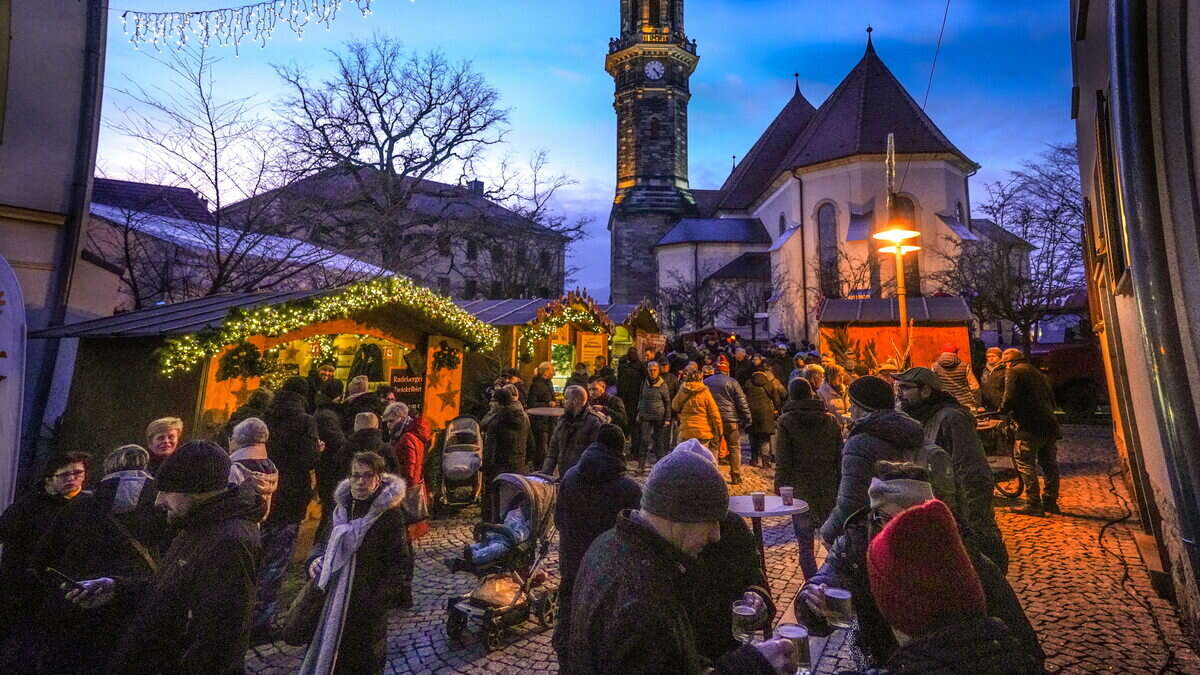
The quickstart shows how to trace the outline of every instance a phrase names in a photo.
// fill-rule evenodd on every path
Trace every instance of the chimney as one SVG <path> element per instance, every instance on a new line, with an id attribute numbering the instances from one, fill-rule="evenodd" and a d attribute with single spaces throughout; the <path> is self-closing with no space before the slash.
<path id="1" fill-rule="evenodd" d="M 469 182 L 468 185 L 469 190 L 474 194 L 478 195 L 483 196 L 484 192 L 484 183 L 480 180 L 476 179 Z"/>

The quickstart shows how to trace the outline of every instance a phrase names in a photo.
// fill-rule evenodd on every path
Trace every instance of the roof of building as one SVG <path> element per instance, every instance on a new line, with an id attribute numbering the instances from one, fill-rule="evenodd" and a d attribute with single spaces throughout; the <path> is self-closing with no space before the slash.
<path id="1" fill-rule="evenodd" d="M 869 239 L 872 225 L 874 221 L 874 209 L 861 213 L 850 213 L 850 222 L 847 229 L 846 241 L 865 241 Z"/>
<path id="2" fill-rule="evenodd" d="M 715 214 L 720 201 L 722 194 L 721 190 L 712 190 L 692 189 L 691 191 L 697 207 L 698 215 L 704 218 L 713 217 Z"/>
<path id="3" fill-rule="evenodd" d="M 980 235 L 997 244 L 1011 246 L 1024 247 L 1032 250 L 1036 248 L 1032 243 L 1002 227 L 989 219 L 970 218 L 971 228 Z"/>
<path id="4" fill-rule="evenodd" d="M 93 183 L 92 202 L 122 209 L 206 223 L 213 223 L 213 214 L 208 210 L 207 202 L 193 191 L 187 188 L 95 177 Z"/>
<path id="5" fill-rule="evenodd" d="M 720 242 L 725 243 L 770 244 L 772 240 L 761 220 L 754 218 L 686 218 L 677 223 L 655 246 L 662 246 L 686 243 Z"/>
<path id="6" fill-rule="evenodd" d="M 820 107 L 801 135 L 797 138 L 781 163 L 779 170 L 812 165 L 861 154 L 882 154 L 886 152 L 887 133 L 895 133 L 895 147 L 898 154 L 923 153 L 950 153 L 972 163 L 936 126 L 877 55 L 869 39 L 864 56 Z"/>
<path id="7" fill-rule="evenodd" d="M 895 298 L 874 298 L 870 299 L 830 299 L 825 301 L 819 318 L 819 323 L 898 323 L 898 306 Z M 972 320 L 972 316 L 964 299 L 957 296 L 925 296 L 921 297 L 908 297 L 907 302 L 907 310 L 909 319 L 916 322 L 929 323 L 958 323 Z"/>
<path id="8" fill-rule="evenodd" d="M 950 216 L 942 214 L 937 214 L 938 218 L 962 241 L 977 241 L 979 238 L 971 228 L 960 223 L 957 216 Z"/>
<path id="9" fill-rule="evenodd" d="M 733 210 L 748 209 L 775 180 L 781 170 L 780 166 L 793 142 L 804 130 L 816 113 L 816 108 L 803 96 L 798 85 L 792 97 L 751 148 L 727 179 L 721 189 L 720 208 Z"/>
<path id="10" fill-rule="evenodd" d="M 489 325 L 500 327 L 511 326 L 522 326 L 532 323 L 537 317 L 538 310 L 557 300 L 548 298 L 457 300 L 456 304 Z M 638 304 L 602 304 L 596 306 L 602 311 L 615 323 L 620 324 L 626 322 L 638 308 Z"/>
<path id="11" fill-rule="evenodd" d="M 770 256 L 769 252 L 745 252 L 706 278 L 706 280 L 716 279 L 721 280 L 749 280 L 770 282 L 772 277 Z"/>

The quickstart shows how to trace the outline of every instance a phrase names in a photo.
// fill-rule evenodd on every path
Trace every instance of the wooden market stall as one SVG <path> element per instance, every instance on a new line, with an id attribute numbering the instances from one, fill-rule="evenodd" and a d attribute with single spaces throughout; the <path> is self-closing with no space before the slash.
<path id="1" fill-rule="evenodd" d="M 322 360 L 336 363 L 336 377 L 345 381 L 356 374 L 368 375 L 371 390 L 384 383 L 397 385 L 399 398 L 414 407 L 438 429 L 458 414 L 461 399 L 463 350 L 492 351 L 500 341 L 497 331 L 454 305 L 452 301 L 404 278 L 390 277 L 330 290 L 223 295 L 164 305 L 32 334 L 30 338 L 78 338 L 78 352 L 67 409 L 57 435 L 60 447 L 105 452 L 122 443 L 141 442 L 146 422 L 161 416 L 177 416 L 185 419 L 185 438 L 211 437 L 258 386 L 277 386 L 289 376 L 308 376 Z"/>
<path id="2" fill-rule="evenodd" d="M 851 353 L 858 362 L 869 366 L 893 359 L 902 366 L 905 352 L 896 300 L 892 298 L 872 299 L 832 299 L 825 301 L 819 317 L 820 335 L 820 351 L 824 354 Z M 971 359 L 970 324 L 973 318 L 964 300 L 957 296 L 908 297 L 907 308 L 911 330 L 911 338 L 907 356 L 909 366 L 929 366 L 942 353 L 942 345 L 952 344 L 958 347 L 960 356 L 969 366 Z"/>

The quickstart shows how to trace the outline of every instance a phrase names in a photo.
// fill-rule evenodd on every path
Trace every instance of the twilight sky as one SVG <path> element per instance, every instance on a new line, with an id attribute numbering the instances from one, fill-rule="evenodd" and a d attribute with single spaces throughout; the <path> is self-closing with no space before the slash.
<path id="1" fill-rule="evenodd" d="M 492 0 L 377 0 L 372 15 L 362 18 L 349 0 L 330 31 L 310 28 L 301 41 L 285 28 L 265 48 L 243 44 L 240 57 L 223 48 L 216 74 L 225 96 L 251 96 L 267 110 L 281 89 L 270 65 L 293 62 L 312 66 L 315 80 L 328 69 L 330 50 L 352 37 L 366 38 L 376 31 L 400 38 L 410 49 L 441 49 L 453 60 L 468 60 L 502 93 L 502 104 L 512 109 L 508 152 L 519 158 L 540 147 L 549 151 L 553 169 L 573 175 L 580 183 L 562 192 L 558 207 L 569 215 L 592 216 L 591 237 L 574 247 L 572 263 L 580 268 L 574 283 L 603 301 L 608 297 L 608 241 L 606 222 L 615 182 L 615 115 L 611 107 L 613 83 L 602 68 L 609 38 L 618 35 L 619 0 Z M 817 107 L 863 55 L 866 24 L 873 24 L 876 51 L 919 103 L 923 99 L 945 4 L 940 0 L 687 0 L 687 33 L 697 41 L 701 60 L 692 81 L 690 112 L 690 181 L 694 188 L 718 188 L 731 168 L 731 155 L 743 156 L 790 96 L 796 71 L 805 96 Z M 1068 114 L 1071 82 L 1067 3 L 1042 0 L 958 0 L 952 3 L 926 111 L 952 141 L 983 167 L 973 180 L 973 195 L 984 195 L 983 187 L 1051 143 L 1071 140 L 1075 131 Z M 112 115 L 119 98 L 110 90 L 132 79 L 143 86 L 165 82 L 165 70 L 128 44 L 121 27 L 119 8 L 111 12 L 106 71 L 105 115 Z M 99 170 L 111 177 L 137 179 L 141 171 L 136 148 L 108 129 L 101 138 Z M 112 4 L 122 9 L 197 10 L 233 6 L 250 0 L 121 0 Z"/>

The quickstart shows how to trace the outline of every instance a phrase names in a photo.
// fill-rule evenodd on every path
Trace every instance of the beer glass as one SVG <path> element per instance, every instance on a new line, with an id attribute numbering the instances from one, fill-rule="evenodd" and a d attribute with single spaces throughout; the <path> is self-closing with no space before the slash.
<path id="1" fill-rule="evenodd" d="M 845 589 L 837 588 L 826 588 L 824 592 L 826 606 L 829 612 L 828 621 L 830 625 L 839 628 L 847 629 L 852 627 L 855 616 L 851 592 Z"/>
<path id="2" fill-rule="evenodd" d="M 808 628 L 796 623 L 780 623 L 775 630 L 774 637 L 778 639 L 785 639 L 792 643 L 797 657 L 797 668 L 796 675 L 809 675 L 811 671 L 811 657 Z"/>
<path id="3" fill-rule="evenodd" d="M 747 599 L 743 599 L 732 603 L 732 634 L 734 639 L 741 644 L 751 644 L 760 622 L 760 608 L 755 606 L 753 602 Z"/>

